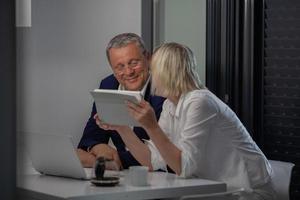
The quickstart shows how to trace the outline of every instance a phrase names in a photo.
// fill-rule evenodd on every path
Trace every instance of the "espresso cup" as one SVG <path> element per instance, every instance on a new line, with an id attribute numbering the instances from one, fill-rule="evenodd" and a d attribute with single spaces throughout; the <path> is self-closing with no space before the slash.
<path id="1" fill-rule="evenodd" d="M 145 166 L 131 166 L 130 168 L 129 166 L 129 171 L 128 178 L 129 183 L 133 186 L 147 186 L 148 184 L 148 172 L 149 168 Z"/>
<path id="2" fill-rule="evenodd" d="M 98 157 L 96 160 L 92 170 L 91 171 L 91 177 L 99 180 L 102 179 L 107 176 L 111 176 L 118 177 L 119 175 L 119 171 L 120 169 L 115 161 L 113 160 L 102 157 Z"/>
<path id="3" fill-rule="evenodd" d="M 106 162 L 104 157 L 98 157 L 96 160 L 95 165 L 94 163 L 93 171 L 95 175 L 95 178 L 98 180 L 103 179 L 104 174 L 105 170 L 105 162 Z"/>

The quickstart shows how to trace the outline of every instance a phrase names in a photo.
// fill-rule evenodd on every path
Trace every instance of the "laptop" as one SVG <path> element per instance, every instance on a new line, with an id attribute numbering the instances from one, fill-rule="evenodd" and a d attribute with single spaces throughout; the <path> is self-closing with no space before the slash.
<path id="1" fill-rule="evenodd" d="M 57 176 L 88 180 L 91 179 L 91 168 L 83 168 L 83 167 L 78 157 L 70 135 L 59 135 L 31 133 L 25 133 L 26 145 L 26 149 L 32 162 L 33 167 L 42 174 Z"/>

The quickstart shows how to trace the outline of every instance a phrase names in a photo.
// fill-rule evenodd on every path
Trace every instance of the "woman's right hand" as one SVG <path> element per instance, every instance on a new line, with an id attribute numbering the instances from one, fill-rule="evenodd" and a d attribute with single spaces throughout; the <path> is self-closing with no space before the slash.
<path id="1" fill-rule="evenodd" d="M 136 104 L 129 101 L 126 101 L 127 107 L 130 114 L 136 121 L 140 123 L 140 124 L 144 129 L 148 130 L 159 127 L 158 126 L 154 110 L 148 102 L 144 100 L 143 100 L 138 104 Z"/>

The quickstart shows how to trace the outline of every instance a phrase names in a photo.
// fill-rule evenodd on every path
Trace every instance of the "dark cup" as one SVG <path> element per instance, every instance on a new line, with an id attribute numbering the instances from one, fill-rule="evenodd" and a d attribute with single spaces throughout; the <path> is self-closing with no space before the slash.
<path id="1" fill-rule="evenodd" d="M 94 168 L 95 175 L 97 180 L 103 179 L 104 174 L 105 170 L 105 163 L 106 159 L 103 157 L 98 157 L 96 160 Z"/>

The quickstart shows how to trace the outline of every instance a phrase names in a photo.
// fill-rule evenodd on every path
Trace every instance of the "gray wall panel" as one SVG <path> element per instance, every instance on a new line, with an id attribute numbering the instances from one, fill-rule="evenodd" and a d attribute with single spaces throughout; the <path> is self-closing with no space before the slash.
<path id="1" fill-rule="evenodd" d="M 106 45 L 110 38 L 119 33 L 124 32 L 134 32 L 141 35 L 141 0 L 32 0 L 32 26 L 28 28 L 17 28 L 17 131 L 49 133 L 69 133 L 75 138 L 74 143 L 78 142 L 90 113 L 92 100 L 89 91 L 98 87 L 99 81 L 112 72 L 106 59 L 105 50 Z"/>

